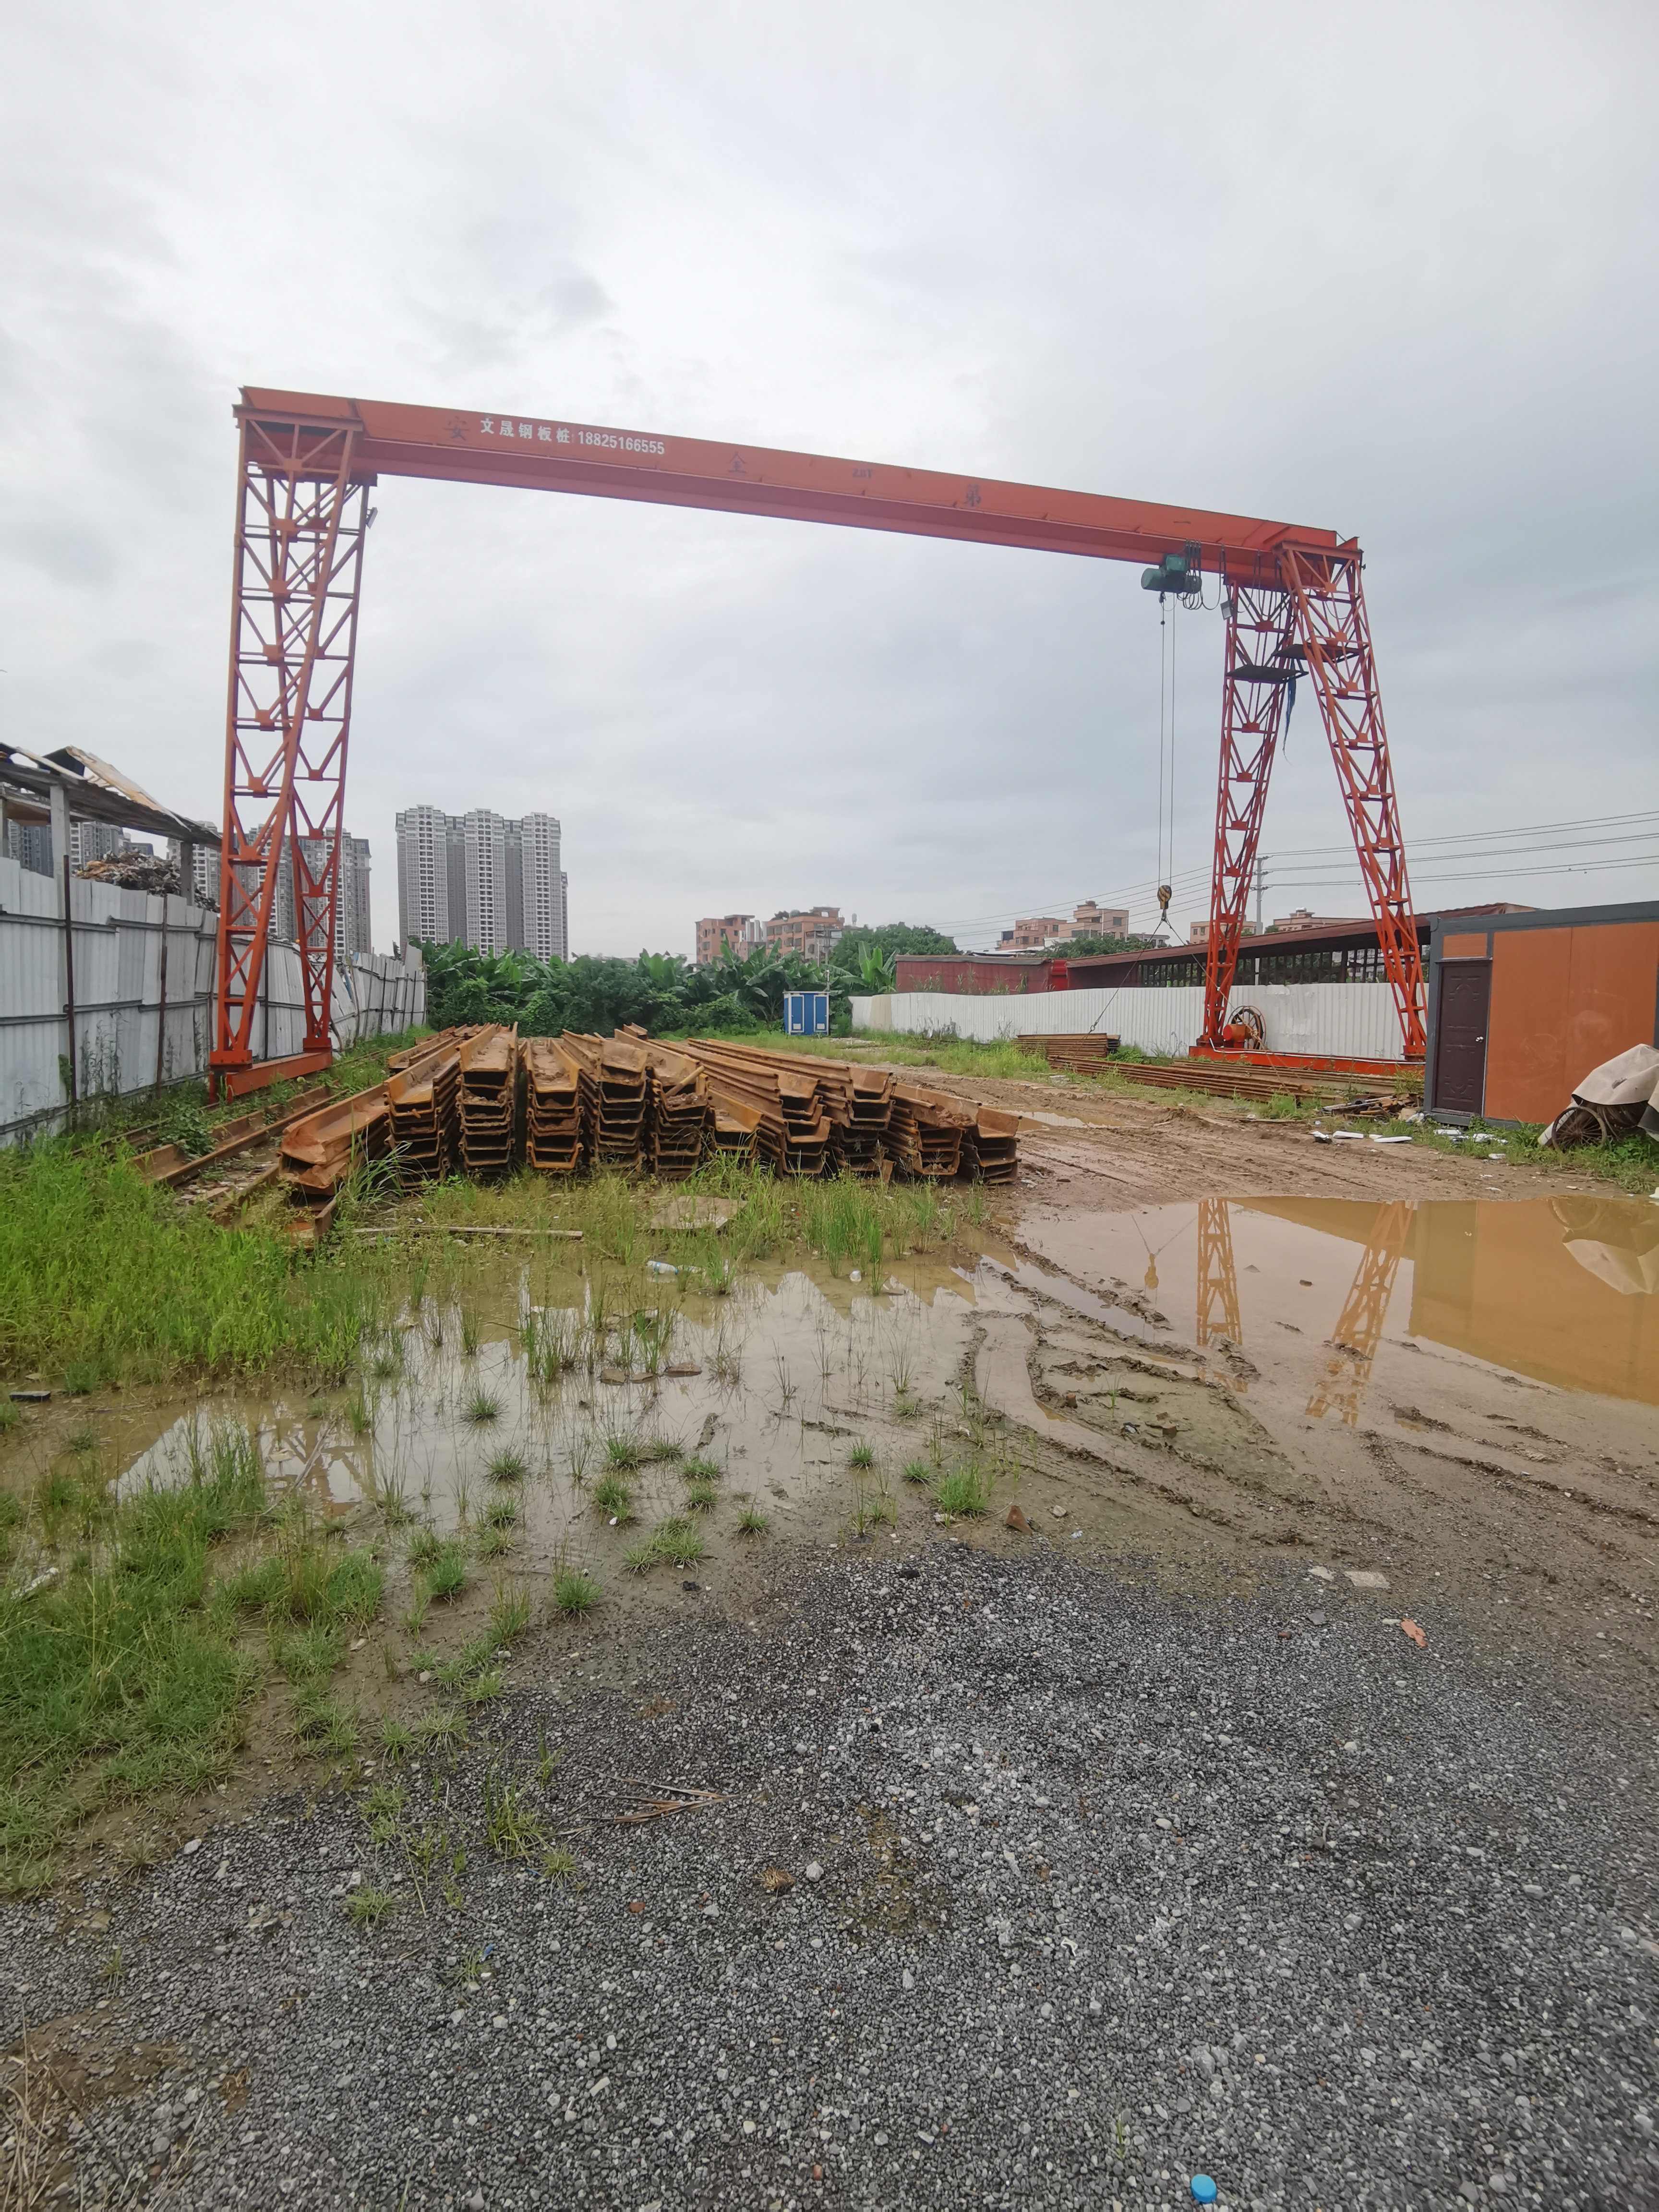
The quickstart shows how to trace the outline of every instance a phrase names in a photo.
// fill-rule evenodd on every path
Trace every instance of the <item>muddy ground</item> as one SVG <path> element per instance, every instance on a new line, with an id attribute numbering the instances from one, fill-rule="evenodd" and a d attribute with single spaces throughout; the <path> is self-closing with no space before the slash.
<path id="1" fill-rule="evenodd" d="M 1355 1352 L 1354 1265 L 1377 1237 L 1309 1229 L 1367 1207 L 1605 1195 L 1590 1179 L 1413 1148 L 1315 1145 L 1306 1128 L 1035 1085 L 930 1081 L 1030 1112 L 1023 1176 L 969 1244 L 896 1266 L 879 1289 L 800 1263 L 755 1286 L 745 1327 L 690 1310 L 698 1376 L 613 1386 L 589 1421 L 651 1422 L 723 1463 L 705 1559 L 688 1572 L 623 1573 L 624 1540 L 559 1489 L 557 1434 L 515 1565 L 533 1580 L 578 1540 L 607 1589 L 597 1613 L 514 1644 L 501 1699 L 471 1716 L 465 1751 L 296 1765 L 273 1692 L 238 1774 L 198 1802 L 139 1811 L 90 1841 L 58 1892 L 0 1920 L 15 2036 L 32 2021 L 33 2099 L 6 2154 L 33 2158 L 41 2203 L 435 2206 L 996 2203 L 1176 2205 L 1202 2166 L 1232 2206 L 1659 2203 L 1653 2144 L 1659 1908 L 1653 1893 L 1655 1395 L 1573 1390 L 1535 1347 L 1506 1364 L 1414 1329 L 1402 1298 Z M 1122 1261 L 1130 1212 L 1220 1199 L 1285 1202 L 1231 1217 L 1236 1329 L 1176 1211 L 1145 1272 Z M 354 1528 L 373 1517 L 374 1463 L 314 1451 L 331 1416 L 316 1407 L 296 1442 L 320 1503 Z M 391 1592 L 350 1679 L 411 1716 L 439 1693 L 409 1666 Z M 992 1474 L 990 1511 L 948 1520 L 904 1466 L 926 1457 Z M 426 1436 L 454 1383 L 416 1372 L 386 1417 Z M 540 1841 L 504 1851 L 489 1831 L 504 1784 L 522 1790 Z M 476 1470 L 432 1443 L 425 1509 L 440 1519 Z M 720 1802 L 619 1826 L 616 1816 L 679 1784 Z M 467 1863 L 447 1900 L 421 1865 L 434 1826 Z M 378 1844 L 366 1811 L 376 1788 L 403 1793 Z M 346 1918 L 364 1885 L 391 1900 L 373 1928 Z M 488 1606 L 475 1589 L 443 1630 L 459 1643 Z M 767 1534 L 738 1534 L 738 1496 L 766 1504 Z M 495 1373 L 509 1376 L 512 1315 L 502 1302 Z M 721 1328 L 742 1356 L 716 1375 Z"/>

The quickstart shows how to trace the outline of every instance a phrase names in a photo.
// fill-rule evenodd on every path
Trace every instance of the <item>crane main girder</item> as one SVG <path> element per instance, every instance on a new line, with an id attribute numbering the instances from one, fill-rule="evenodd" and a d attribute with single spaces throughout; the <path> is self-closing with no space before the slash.
<path id="1" fill-rule="evenodd" d="M 343 428 L 355 432 L 357 468 L 366 472 L 558 491 L 951 538 L 1146 563 L 1196 545 L 1206 574 L 1274 576 L 1281 548 L 1358 557 L 1358 544 L 1342 544 L 1334 532 L 1197 509 L 832 457 L 635 432 L 542 416 L 475 413 L 248 388 L 238 415 L 313 426 L 321 448 Z"/>
<path id="2" fill-rule="evenodd" d="M 1399 1009 L 1406 1056 L 1423 1054 L 1423 977 L 1360 584 L 1360 547 L 1333 532 L 1199 509 L 837 458 L 630 431 L 539 416 L 459 411 L 250 387 L 244 389 L 228 711 L 215 1071 L 246 1080 L 277 870 L 288 848 L 306 994 L 306 1054 L 327 1053 L 346 753 L 368 488 L 382 474 L 509 486 L 878 530 L 1155 565 L 1174 554 L 1183 574 L 1216 577 L 1230 609 L 1204 1043 L 1219 1048 L 1285 686 L 1278 672 L 1291 650 L 1317 694 Z M 1243 627 L 1263 632 L 1241 651 Z"/>

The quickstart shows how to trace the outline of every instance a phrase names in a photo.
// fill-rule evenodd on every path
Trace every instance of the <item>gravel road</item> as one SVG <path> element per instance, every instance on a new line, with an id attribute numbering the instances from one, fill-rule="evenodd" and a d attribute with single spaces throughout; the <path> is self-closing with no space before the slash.
<path id="1" fill-rule="evenodd" d="M 453 1768 L 444 1752 L 403 1769 L 402 1841 L 371 1842 L 363 1801 L 381 1772 L 270 1805 L 139 1875 L 6 1911 L 0 1937 L 14 2038 L 25 2014 L 59 2094 L 65 2203 L 447 2207 L 940 2206 L 1175 2207 L 1202 2170 L 1230 2207 L 1638 2206 L 1658 2203 L 1650 1737 L 1619 1738 L 1524 1668 L 1496 1666 L 1443 1630 L 1420 1651 L 1387 1618 L 1387 1595 L 1279 1577 L 1242 1595 L 1172 1594 L 1135 1562 L 1082 1564 L 1060 1531 L 1011 1559 L 955 1544 L 777 1557 L 763 1604 L 736 1620 L 695 1589 L 650 1644 L 611 1651 L 597 1629 L 581 1656 L 527 1645 Z M 491 1850 L 484 1817 L 505 1787 L 576 1856 L 572 1877 Z M 632 1778 L 713 1788 L 722 1801 L 627 1827 L 614 1821 Z M 439 1825 L 467 1856 L 421 1870 L 407 1841 Z M 372 1930 L 347 1917 L 354 1884 L 398 1899 Z"/>

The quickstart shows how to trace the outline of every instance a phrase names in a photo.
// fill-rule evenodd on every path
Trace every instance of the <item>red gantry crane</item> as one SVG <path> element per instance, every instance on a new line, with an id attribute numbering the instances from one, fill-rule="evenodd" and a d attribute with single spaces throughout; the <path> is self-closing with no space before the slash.
<path id="1" fill-rule="evenodd" d="M 1327 531 L 1165 505 L 865 462 L 629 431 L 538 416 L 466 412 L 249 388 L 236 411 L 240 437 L 228 714 L 214 1077 L 233 1093 L 328 1064 L 340 839 L 368 493 L 381 475 L 408 476 L 684 506 L 1146 563 L 1144 586 L 1194 603 L 1213 578 L 1225 617 L 1225 662 L 1203 1046 L 1226 1048 L 1230 1000 L 1274 753 L 1297 682 L 1312 686 L 1329 742 L 1400 1018 L 1404 1058 L 1424 1056 L 1424 981 L 1362 585 L 1360 546 Z M 287 848 L 307 1005 L 304 1052 L 254 1066 L 252 1036 L 276 880 Z"/>

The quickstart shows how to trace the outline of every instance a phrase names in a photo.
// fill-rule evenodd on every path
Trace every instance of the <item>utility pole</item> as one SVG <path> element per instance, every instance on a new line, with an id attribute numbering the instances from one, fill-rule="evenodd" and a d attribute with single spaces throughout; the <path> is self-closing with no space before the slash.
<path id="1" fill-rule="evenodd" d="M 1255 867 L 1255 933 L 1259 937 L 1263 932 L 1264 859 L 1258 854 Z"/>

